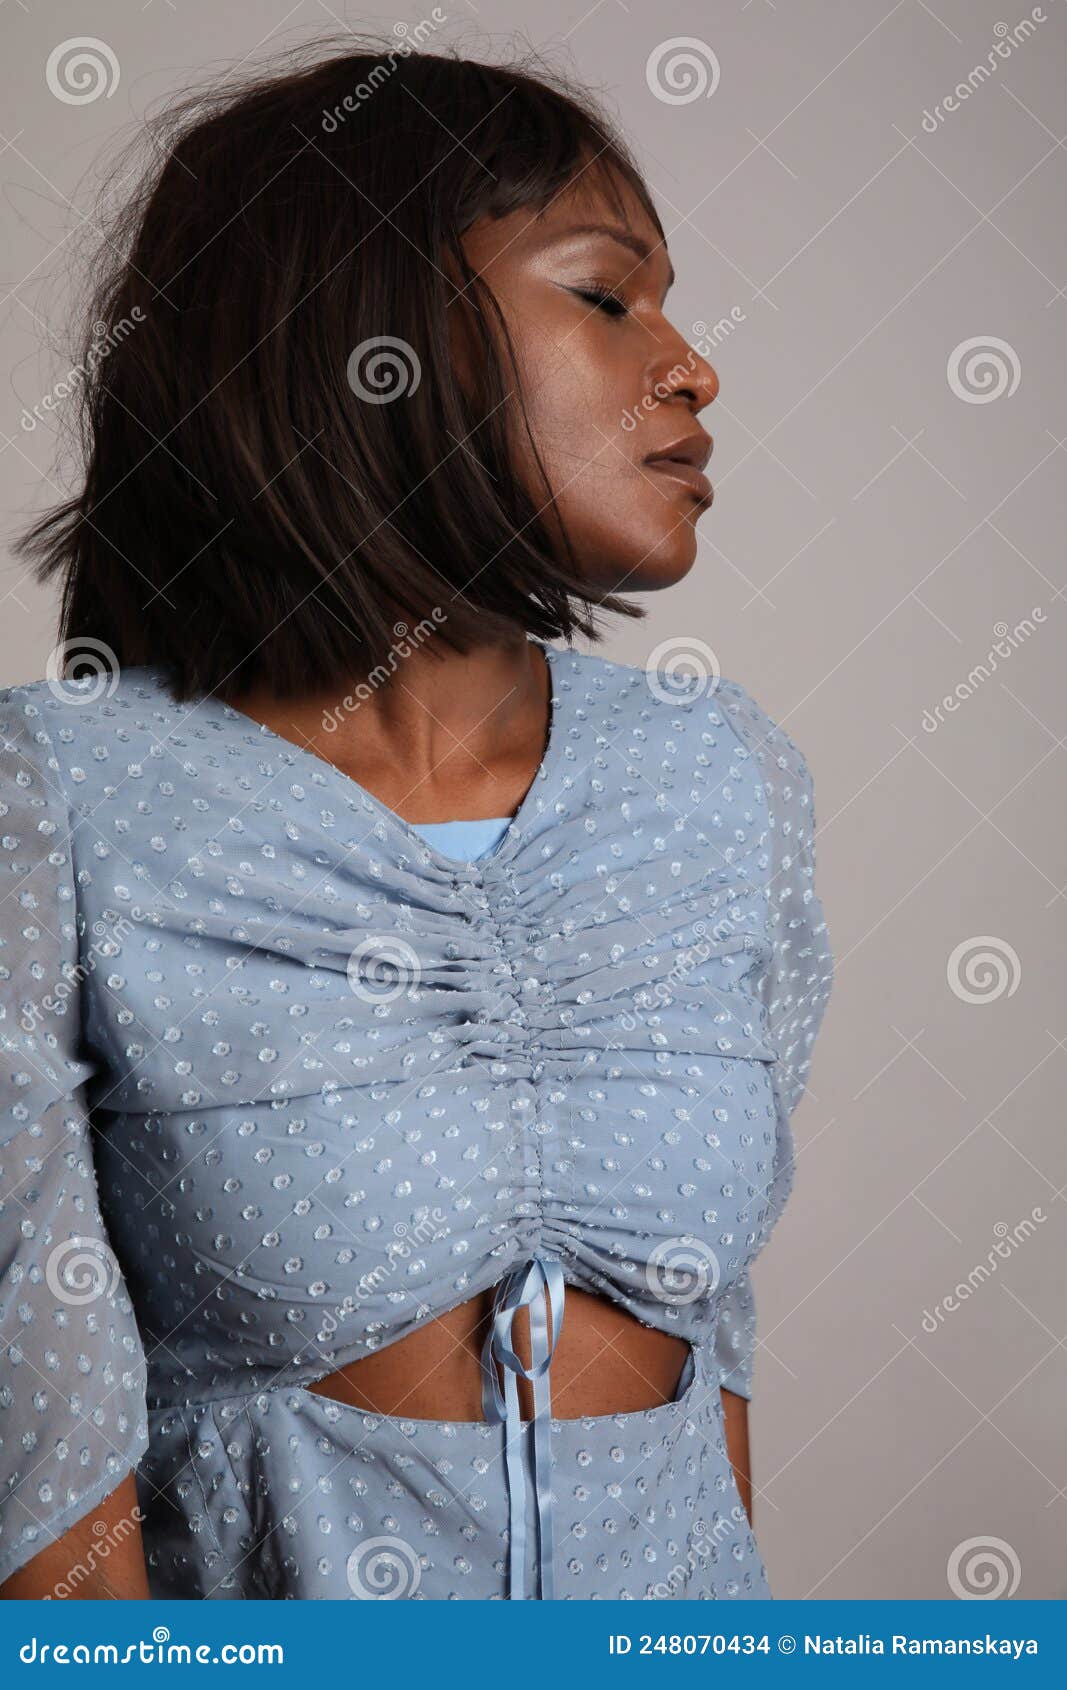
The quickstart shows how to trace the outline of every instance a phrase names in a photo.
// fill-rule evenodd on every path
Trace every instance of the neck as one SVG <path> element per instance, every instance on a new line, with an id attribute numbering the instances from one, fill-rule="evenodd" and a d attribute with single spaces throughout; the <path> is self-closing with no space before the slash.
<path id="1" fill-rule="evenodd" d="M 409 822 L 511 815 L 521 801 L 544 754 L 550 695 L 549 669 L 540 646 L 521 635 L 505 645 L 484 646 L 466 654 L 422 648 L 343 690 L 325 690 L 296 699 L 279 700 L 263 687 L 232 701 L 237 709 L 341 769 Z"/>

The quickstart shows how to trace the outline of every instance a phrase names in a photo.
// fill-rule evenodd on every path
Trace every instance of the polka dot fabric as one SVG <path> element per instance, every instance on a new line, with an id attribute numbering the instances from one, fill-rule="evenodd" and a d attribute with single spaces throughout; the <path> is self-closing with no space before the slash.
<path id="1" fill-rule="evenodd" d="M 213 698 L 177 705 L 156 670 L 128 669 L 109 692 L 41 682 L 0 691 L 0 981 L 2 1004 L 0 1333 L 13 1361 L 0 1394 L 0 1577 L 21 1566 L 136 1467 L 152 1593 L 165 1597 L 491 1599 L 509 1596 L 503 1426 L 370 1416 L 307 1387 L 493 1286 L 535 1256 L 558 1261 L 566 1279 L 692 1345 L 678 1400 L 637 1414 L 551 1421 L 555 1591 L 562 1599 L 744 1598 L 770 1593 L 725 1452 L 720 1384 L 749 1397 L 757 1330 L 749 1271 L 782 1209 L 792 1181 L 791 1125 L 833 978 L 825 924 L 814 887 L 812 778 L 797 748 L 737 683 L 675 680 L 548 646 L 552 724 L 543 764 L 501 843 L 479 862 L 450 859 L 343 773 Z"/>

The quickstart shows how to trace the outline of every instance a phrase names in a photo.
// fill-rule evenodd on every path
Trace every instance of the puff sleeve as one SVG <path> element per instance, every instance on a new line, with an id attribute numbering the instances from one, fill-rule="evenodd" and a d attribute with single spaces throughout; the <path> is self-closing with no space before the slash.
<path id="1" fill-rule="evenodd" d="M 0 689 L 0 1583 L 32 1559 L 113 1491 L 146 1451 L 145 1358 L 131 1304 L 99 1214 L 86 1096 L 96 1068 L 81 1043 L 81 994 L 85 978 L 67 802 L 37 686 Z"/>
<path id="2" fill-rule="evenodd" d="M 813 779 L 802 754 L 789 735 L 768 716 L 738 684 L 724 681 L 720 687 L 720 709 L 749 755 L 756 759 L 766 811 L 767 846 L 760 859 L 766 878 L 766 916 L 769 953 L 755 987 L 766 1011 L 767 1036 L 776 1054 L 770 1067 L 776 1118 L 774 1155 L 765 1192 L 766 1204 L 750 1263 L 765 1245 L 793 1187 L 794 1150 L 791 1117 L 805 1089 L 814 1044 L 832 988 L 833 964 L 825 917 L 815 886 L 815 816 Z M 721 1385 L 747 1399 L 752 1397 L 752 1365 L 756 1342 L 756 1309 L 749 1270 L 742 1273 L 723 1298 L 715 1334 L 715 1352 Z"/>

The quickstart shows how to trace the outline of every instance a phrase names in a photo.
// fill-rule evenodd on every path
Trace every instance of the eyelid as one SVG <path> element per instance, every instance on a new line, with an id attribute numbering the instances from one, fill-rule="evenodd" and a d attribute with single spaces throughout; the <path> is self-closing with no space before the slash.
<path id="1" fill-rule="evenodd" d="M 622 313 L 630 314 L 632 305 L 617 285 L 601 281 L 589 281 L 572 285 L 569 290 L 585 300 L 600 304 L 610 302 L 616 304 Z"/>
<path id="2" fill-rule="evenodd" d="M 641 287 L 637 287 L 635 297 L 628 297 L 626 282 L 611 282 L 604 278 L 592 278 L 569 285 L 572 291 L 581 292 L 599 291 L 618 299 L 626 308 L 628 312 L 633 313 L 638 309 Z M 655 308 L 662 313 L 667 310 L 667 296 L 672 285 L 669 283 L 663 298 L 654 300 Z"/>

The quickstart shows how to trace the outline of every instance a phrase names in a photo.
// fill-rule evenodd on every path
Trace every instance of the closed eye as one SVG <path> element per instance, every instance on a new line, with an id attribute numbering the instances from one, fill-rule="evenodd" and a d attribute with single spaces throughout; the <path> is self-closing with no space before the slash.
<path id="1" fill-rule="evenodd" d="M 592 304 L 609 316 L 620 317 L 628 314 L 628 306 L 613 290 L 606 288 L 590 287 L 571 290 L 581 298 Z"/>

